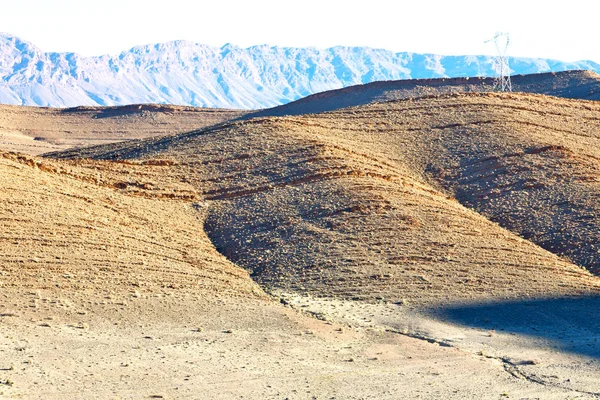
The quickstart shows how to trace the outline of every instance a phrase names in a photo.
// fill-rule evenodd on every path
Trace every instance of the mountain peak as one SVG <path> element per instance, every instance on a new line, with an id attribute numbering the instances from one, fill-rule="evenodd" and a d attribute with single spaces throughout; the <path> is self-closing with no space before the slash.
<path id="1" fill-rule="evenodd" d="M 23 51 L 23 50 L 27 49 L 39 51 L 39 49 L 33 44 L 27 41 L 21 39 L 15 36 L 4 32 L 0 32 L 0 46 L 8 46 L 16 48 Z"/>
<path id="2" fill-rule="evenodd" d="M 4 85 L 0 95 L 0 103 L 63 107 L 87 105 L 118 105 L 138 103 L 165 103 L 209 107 L 260 109 L 287 103 L 314 93 L 372 82 L 418 78 L 477 77 L 494 75 L 492 59 L 488 56 L 451 56 L 396 53 L 387 50 L 358 47 L 337 46 L 328 49 L 275 47 L 266 44 L 245 48 L 229 43 L 219 48 L 183 40 L 138 46 L 114 56 L 85 57 L 68 53 L 44 53 L 30 43 L 6 33 L 0 33 L 0 81 Z M 600 65 L 590 62 L 566 63 L 550 60 L 515 58 L 510 60 L 513 72 L 524 74 L 572 69 L 600 71 Z"/>

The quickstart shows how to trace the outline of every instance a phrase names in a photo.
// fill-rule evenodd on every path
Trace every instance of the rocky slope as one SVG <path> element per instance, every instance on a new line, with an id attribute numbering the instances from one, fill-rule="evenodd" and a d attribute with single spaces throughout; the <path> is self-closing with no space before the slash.
<path id="1" fill-rule="evenodd" d="M 456 93 L 491 92 L 495 81 L 491 78 L 476 78 L 441 78 L 375 82 L 311 95 L 290 103 L 268 109 L 250 113 L 247 117 L 268 116 L 297 115 L 337 110 L 347 107 L 365 105 L 371 103 Z M 594 72 L 586 71 L 565 71 L 512 76 L 512 83 L 514 92 L 535 93 L 559 97 L 590 100 L 600 100 L 600 75 Z"/>
<path id="2" fill-rule="evenodd" d="M 471 93 L 374 103 L 318 115 L 254 118 L 169 136 L 116 143 L 55 154 L 53 159 L 0 152 L 0 324 L 0 397 L 24 399 L 107 398 L 228 398 L 403 398 L 490 399 L 506 398 L 593 399 L 600 397 L 600 328 L 595 313 L 599 305 L 600 279 L 581 266 L 594 270 L 598 238 L 598 105 L 594 102 L 518 94 Z M 104 109 L 70 113 L 62 129 L 82 132 L 95 126 Z M 107 114 L 134 136 L 153 125 L 137 114 L 117 116 L 111 108 Z M 185 112 L 155 114 L 178 121 Z M 267 297 L 258 284 L 272 293 Z"/>
<path id="3" fill-rule="evenodd" d="M 369 105 L 321 115 L 322 124 L 334 142 L 351 140 L 365 149 L 375 149 L 390 158 L 409 163 L 413 172 L 469 207 L 519 235 L 595 273 L 599 272 L 600 219 L 597 199 L 600 194 L 600 177 L 596 163 L 600 159 L 599 106 L 596 102 L 568 100 L 525 94 L 461 94 Z M 353 123 L 340 123 L 346 118 Z"/>
<path id="4" fill-rule="evenodd" d="M 203 230 L 202 203 L 191 205 L 189 192 L 172 185 L 163 186 L 160 191 L 150 190 L 144 198 L 120 194 L 113 190 L 126 184 L 122 183 L 132 172 L 133 167 L 115 164 L 113 168 L 95 164 L 91 175 L 81 175 L 77 163 L 59 164 L 4 152 L 0 155 L 1 187 L 0 225 L 5 233 L 0 239 L 1 255 L 1 284 L 4 290 L 15 289 L 41 290 L 58 288 L 66 293 L 93 290 L 99 294 L 127 296 L 133 293 L 157 293 L 164 289 L 175 288 L 200 295 L 215 293 L 260 296 L 260 291 L 249 278 L 247 273 L 218 254 Z M 145 168 L 160 171 L 165 166 L 155 165 Z"/>
<path id="5" fill-rule="evenodd" d="M 280 105 L 314 93 L 382 80 L 469 76 L 490 76 L 494 74 L 491 58 L 486 56 L 444 56 L 428 54 L 396 53 L 387 50 L 356 47 L 336 47 L 324 50 L 313 48 L 280 48 L 263 45 L 243 49 L 230 44 L 219 48 L 182 41 L 136 47 L 115 56 L 84 57 L 73 53 L 45 53 L 30 43 L 6 34 L 0 34 L 0 103 L 8 104 L 65 107 L 85 105 L 118 105 L 140 103 L 163 103 L 209 107 L 258 109 Z M 516 58 L 510 60 L 513 73 L 522 74 L 579 69 L 600 71 L 600 65 L 592 62 L 565 63 L 551 60 Z"/>
<path id="6" fill-rule="evenodd" d="M 263 117 L 186 134 L 59 153 L 54 157 L 89 157 L 114 160 L 171 159 L 168 177 L 190 183 L 210 205 L 205 227 L 219 250 L 229 259 L 249 270 L 254 279 L 271 289 L 349 299 L 409 301 L 414 303 L 572 294 L 597 290 L 598 280 L 581 267 L 597 272 L 598 210 L 592 199 L 598 195 L 597 174 L 590 164 L 597 147 L 595 103 L 528 95 L 460 94 L 378 103 L 316 115 L 277 118 Z M 531 241 L 524 240 L 464 207 L 460 201 Z"/>

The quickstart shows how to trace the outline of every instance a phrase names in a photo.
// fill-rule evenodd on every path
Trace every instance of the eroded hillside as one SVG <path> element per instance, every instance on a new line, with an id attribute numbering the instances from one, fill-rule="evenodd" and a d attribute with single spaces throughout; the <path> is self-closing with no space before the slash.
<path id="1" fill-rule="evenodd" d="M 365 105 L 373 103 L 449 94 L 491 92 L 494 84 L 494 78 L 473 77 L 458 78 L 414 79 L 404 80 L 375 82 L 328 91 L 311 95 L 293 102 L 269 109 L 257 111 L 248 116 L 273 116 L 315 114 L 355 106 Z M 594 100 L 600 100 L 600 75 L 594 72 L 579 70 L 575 71 L 553 72 L 512 76 L 512 87 L 515 92 L 533 93 L 566 98 Z"/>
<path id="2" fill-rule="evenodd" d="M 599 281 L 580 266 L 595 270 L 595 248 L 599 231 L 595 217 L 596 173 L 584 159 L 594 156 L 580 133 L 588 132 L 590 144 L 595 141 L 593 124 L 596 104 L 525 95 L 470 94 L 424 98 L 376 104 L 313 116 L 258 119 L 176 136 L 63 153 L 56 156 L 139 160 L 170 159 L 169 179 L 189 183 L 209 204 L 206 230 L 219 250 L 232 261 L 250 271 L 253 277 L 268 288 L 327 296 L 370 300 L 383 299 L 423 303 L 454 300 L 573 294 L 597 291 Z M 547 213 L 550 208 L 566 201 L 571 212 Z M 462 205 L 471 206 L 515 233 L 512 233 Z M 487 170 L 472 169 L 477 160 L 493 164 Z M 564 246 L 560 249 L 543 241 L 546 236 Z M 561 155 L 569 150 L 582 156 L 566 158 Z"/>
<path id="3" fill-rule="evenodd" d="M 598 326 L 596 318 L 600 280 L 582 266 L 595 271 L 598 228 L 597 116 L 600 107 L 595 103 L 519 94 L 463 94 L 379 103 L 312 116 L 268 117 L 226 124 L 180 134 L 66 151 L 43 158 L 3 152 L 0 158 L 1 291 L 0 296 L 0 397 L 61 399 L 76 396 L 91 398 L 192 398 L 202 393 L 211 398 L 253 397 L 348 398 L 378 397 L 477 398 L 517 397 L 558 399 L 598 397 Z"/>
<path id="4" fill-rule="evenodd" d="M 486 94 L 472 94 L 386 103 L 320 116 L 324 130 L 334 143 L 349 139 L 363 147 L 409 164 L 413 172 L 456 198 L 463 204 L 527 239 L 594 272 L 600 268 L 600 222 L 599 216 L 600 174 L 598 168 L 600 137 L 600 108 L 597 103 L 563 100 L 535 95 L 513 94 L 502 95 Z"/>
<path id="5" fill-rule="evenodd" d="M 260 296 L 260 291 L 250 279 L 247 273 L 218 254 L 202 228 L 205 216 L 204 204 L 182 201 L 176 196 L 166 200 L 151 194 L 144 197 L 123 195 L 110 188 L 119 178 L 103 186 L 95 177 L 102 174 L 110 181 L 111 170 L 93 167 L 94 175 L 82 180 L 76 164 L 54 163 L 8 153 L 0 153 L 0 181 L 1 191 L 0 224 L 3 234 L 0 239 L 2 268 L 0 278 L 3 289 L 56 290 L 64 293 L 93 291 L 96 297 L 101 294 L 127 297 L 132 293 L 159 293 L 173 289 L 198 295 L 213 295 L 217 293 L 238 296 Z"/>

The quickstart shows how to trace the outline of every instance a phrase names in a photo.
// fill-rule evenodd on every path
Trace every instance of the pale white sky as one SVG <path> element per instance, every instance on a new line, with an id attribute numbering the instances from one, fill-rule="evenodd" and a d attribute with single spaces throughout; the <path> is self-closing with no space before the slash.
<path id="1" fill-rule="evenodd" d="M 244 47 L 261 44 L 324 48 L 338 45 L 383 48 L 391 50 L 451 55 L 494 54 L 493 45 L 483 43 L 497 32 L 510 32 L 512 42 L 508 52 L 512 56 L 553 58 L 565 61 L 588 60 L 600 62 L 599 27 L 595 1 L 570 0 L 554 7 L 550 1 L 503 0 L 496 2 L 482 0 L 442 1 L 415 0 L 411 2 L 387 0 L 352 1 L 302 0 L 295 1 L 251 0 L 240 1 L 224 0 L 195 1 L 189 0 L 0 0 L 0 31 L 12 34 L 33 43 L 45 51 L 71 51 L 85 55 L 116 54 L 137 45 L 183 39 L 215 46 L 231 43 Z"/>

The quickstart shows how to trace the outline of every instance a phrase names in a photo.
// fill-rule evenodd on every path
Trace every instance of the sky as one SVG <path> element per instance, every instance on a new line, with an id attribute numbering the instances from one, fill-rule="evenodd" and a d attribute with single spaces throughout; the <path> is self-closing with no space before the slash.
<path id="1" fill-rule="evenodd" d="M 410 2 L 370 0 L 361 2 L 316 0 L 284 1 L 260 0 L 231 1 L 227 0 L 104 0 L 100 1 L 66 0 L 0 0 L 0 32 L 9 33 L 34 44 L 45 52 L 75 52 L 88 56 L 119 53 L 134 46 L 178 40 L 187 40 L 219 47 L 227 43 L 245 47 L 260 45 L 327 48 L 334 46 L 365 46 L 401 52 L 431 53 L 449 55 L 495 54 L 493 43 L 484 43 L 498 32 L 510 34 L 509 56 L 550 58 L 565 61 L 590 60 L 600 62 L 600 52 L 597 17 L 593 1 L 572 0 L 553 7 L 549 1 L 506 0 L 495 2 L 482 0 L 444 1 L 414 0 Z"/>

